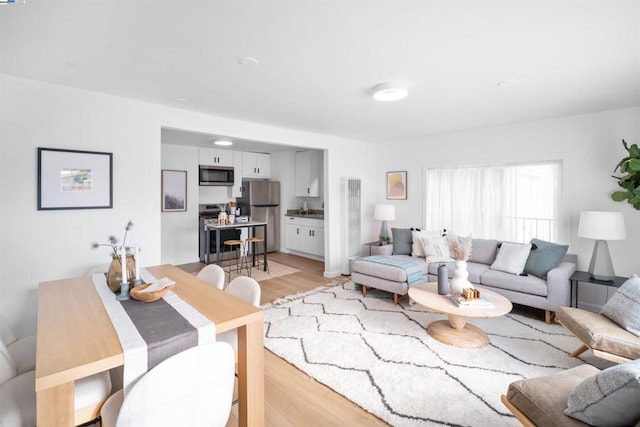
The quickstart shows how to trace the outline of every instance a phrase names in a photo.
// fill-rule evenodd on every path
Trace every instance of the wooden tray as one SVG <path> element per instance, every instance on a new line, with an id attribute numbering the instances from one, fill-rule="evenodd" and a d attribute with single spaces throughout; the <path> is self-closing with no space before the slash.
<path id="1" fill-rule="evenodd" d="M 135 299 L 139 301 L 146 302 L 150 302 L 155 301 L 161 298 L 169 291 L 168 287 L 157 291 L 151 292 L 139 292 L 147 288 L 151 284 L 147 283 L 145 284 L 139 285 L 135 287 L 130 290 L 130 296 Z"/>

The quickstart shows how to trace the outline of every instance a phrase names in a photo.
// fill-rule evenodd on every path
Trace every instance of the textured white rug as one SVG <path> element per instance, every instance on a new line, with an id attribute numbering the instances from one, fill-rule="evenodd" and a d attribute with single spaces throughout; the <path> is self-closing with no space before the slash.
<path id="1" fill-rule="evenodd" d="M 442 425 L 463 426 L 492 426 L 519 425 L 500 401 L 500 395 L 506 392 L 509 383 L 519 379 L 552 373 L 588 362 L 602 368 L 611 365 L 588 354 L 582 359 L 570 358 L 569 353 L 580 344 L 558 324 L 547 325 L 542 321 L 515 314 L 493 319 L 476 319 L 469 321 L 487 332 L 492 342 L 482 349 L 462 349 L 445 345 L 431 338 L 425 331 L 425 326 L 435 320 L 444 319 L 443 315 L 429 312 L 417 304 L 409 306 L 406 298 L 396 307 L 388 294 L 374 290 L 364 298 L 351 281 L 341 285 L 313 291 L 292 301 L 265 307 L 265 346 L 312 377 L 394 426 Z"/>

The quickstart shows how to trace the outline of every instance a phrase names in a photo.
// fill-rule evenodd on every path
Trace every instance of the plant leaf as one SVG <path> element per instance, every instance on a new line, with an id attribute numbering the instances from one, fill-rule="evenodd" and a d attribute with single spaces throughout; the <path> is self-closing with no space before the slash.
<path id="1" fill-rule="evenodd" d="M 630 170 L 635 171 L 640 171 L 640 159 L 634 159 L 631 159 L 628 164 Z"/>
<path id="2" fill-rule="evenodd" d="M 613 193 L 612 192 L 611 197 L 614 201 L 619 202 L 623 201 L 626 199 L 627 199 L 629 192 L 617 191 Z"/>

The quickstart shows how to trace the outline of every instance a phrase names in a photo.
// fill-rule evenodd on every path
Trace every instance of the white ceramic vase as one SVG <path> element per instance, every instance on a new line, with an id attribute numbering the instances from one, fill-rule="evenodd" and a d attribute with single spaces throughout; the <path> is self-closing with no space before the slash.
<path id="1" fill-rule="evenodd" d="M 456 260 L 452 278 L 450 281 L 450 294 L 461 294 L 463 288 L 474 288 L 470 281 L 469 283 L 468 276 L 467 265 L 466 261 Z"/>

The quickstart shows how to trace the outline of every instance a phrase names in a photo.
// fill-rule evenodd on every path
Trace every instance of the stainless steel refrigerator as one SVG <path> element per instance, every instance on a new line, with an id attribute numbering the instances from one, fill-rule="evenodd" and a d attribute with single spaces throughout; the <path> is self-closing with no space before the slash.
<path id="1" fill-rule="evenodd" d="M 242 197 L 237 198 L 238 205 L 241 215 L 249 215 L 251 220 L 267 222 L 267 252 L 273 252 L 278 251 L 280 247 L 280 182 L 276 181 L 260 180 L 243 180 L 242 187 Z M 263 229 L 256 229 L 256 236 L 263 237 Z M 263 248 L 258 247 L 256 252 L 261 253 Z"/>

